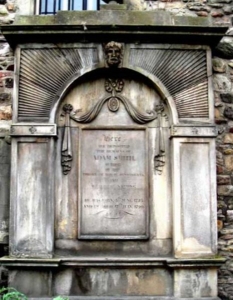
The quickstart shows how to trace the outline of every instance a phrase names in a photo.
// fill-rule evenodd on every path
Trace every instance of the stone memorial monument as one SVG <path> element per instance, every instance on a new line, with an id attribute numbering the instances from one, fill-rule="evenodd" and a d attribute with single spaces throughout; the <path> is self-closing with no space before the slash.
<path id="1" fill-rule="evenodd" d="M 23 17 L 11 26 L 3 26 L 3 33 L 16 52 L 16 77 L 13 124 L 11 128 L 12 146 L 11 167 L 10 256 L 1 259 L 1 263 L 9 269 L 9 284 L 19 289 L 33 299 L 51 299 L 55 295 L 67 295 L 74 299 L 138 300 L 179 299 L 217 299 L 217 269 L 223 260 L 216 258 L 216 200 L 215 145 L 216 129 L 213 123 L 213 99 L 211 69 L 211 46 L 220 39 L 226 29 L 212 26 L 197 18 L 200 23 L 193 26 L 191 18 L 186 20 L 188 28 L 180 25 L 180 20 L 165 14 L 152 12 L 143 12 L 143 22 L 139 17 L 139 12 L 111 12 L 114 26 L 109 26 L 104 11 L 96 12 L 86 12 L 85 27 L 82 21 L 82 13 L 60 12 L 55 16 L 48 16 L 46 25 L 38 24 L 35 17 Z M 99 25 L 93 25 L 93 17 L 100 19 Z"/>

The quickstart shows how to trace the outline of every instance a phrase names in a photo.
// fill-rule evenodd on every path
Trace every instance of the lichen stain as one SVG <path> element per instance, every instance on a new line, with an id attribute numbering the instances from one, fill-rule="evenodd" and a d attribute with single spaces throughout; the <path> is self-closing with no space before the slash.
<path id="1" fill-rule="evenodd" d="M 193 237 L 189 238 L 184 239 L 182 247 L 184 252 L 186 251 L 190 251 L 191 248 L 194 251 L 198 251 L 196 250 L 201 251 L 199 250 L 206 252 L 206 253 L 210 253 L 210 248 L 206 246 L 201 244 Z"/>
<path id="2" fill-rule="evenodd" d="M 206 281 L 204 288 L 203 286 L 201 289 L 201 297 L 210 297 L 211 295 L 211 288 Z"/>
<path id="3" fill-rule="evenodd" d="M 58 226 L 59 230 L 64 231 L 65 231 L 67 224 L 68 223 L 66 219 L 63 219 L 63 220 L 59 222 Z"/>
<path id="4" fill-rule="evenodd" d="M 165 278 L 162 274 L 158 274 L 152 271 L 142 271 L 134 270 L 136 271 L 132 271 L 127 274 L 127 282 L 128 280 L 127 293 L 129 295 L 165 295 L 167 294 L 165 282 Z"/>

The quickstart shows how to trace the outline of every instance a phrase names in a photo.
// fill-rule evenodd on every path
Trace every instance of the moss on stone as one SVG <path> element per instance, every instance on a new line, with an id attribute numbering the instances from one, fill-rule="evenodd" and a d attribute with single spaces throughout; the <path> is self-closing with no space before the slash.
<path id="1" fill-rule="evenodd" d="M 18 25 L 54 25 L 58 24 L 71 25 L 109 25 L 113 24 L 118 25 L 132 25 L 155 26 L 169 26 L 173 25 L 178 26 L 212 26 L 211 19 L 207 18 L 184 16 L 181 17 L 175 16 L 168 12 L 163 10 L 153 11 L 136 11 L 114 10 L 110 10 L 106 11 L 85 11 L 60 11 L 54 16 L 18 16 L 13 24 Z"/>

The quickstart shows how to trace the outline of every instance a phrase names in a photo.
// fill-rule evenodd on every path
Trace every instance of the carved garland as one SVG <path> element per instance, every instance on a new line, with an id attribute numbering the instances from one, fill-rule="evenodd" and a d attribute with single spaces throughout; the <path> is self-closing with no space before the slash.
<path id="1" fill-rule="evenodd" d="M 160 127 L 162 112 L 164 111 L 164 107 L 160 105 L 153 110 L 146 112 L 147 114 L 141 112 L 125 97 L 119 94 L 123 91 L 124 83 L 123 79 L 113 78 L 109 78 L 105 80 L 105 91 L 112 94 L 98 100 L 96 104 L 86 113 L 80 116 L 75 115 L 81 110 L 77 110 L 73 113 L 73 106 L 69 104 L 65 104 L 63 107 L 65 114 L 65 125 L 62 144 L 61 155 L 61 163 L 64 175 L 67 175 L 71 169 L 72 163 L 72 148 L 71 144 L 70 119 L 71 119 L 79 123 L 90 123 L 97 117 L 106 101 L 110 111 L 117 112 L 121 102 L 123 103 L 127 112 L 134 121 L 139 124 L 144 124 L 152 121 L 158 117 L 159 127 L 159 141 L 155 151 L 155 159 L 154 157 L 155 171 L 157 174 L 161 174 L 164 163 L 165 151 L 163 139 L 162 128 Z M 105 46 L 105 57 L 107 66 L 113 68 L 120 66 L 122 58 L 122 44 L 111 42 Z"/>

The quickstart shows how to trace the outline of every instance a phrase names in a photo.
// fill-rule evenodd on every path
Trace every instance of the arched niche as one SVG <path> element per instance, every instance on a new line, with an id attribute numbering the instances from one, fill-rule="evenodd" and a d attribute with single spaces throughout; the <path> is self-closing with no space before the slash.
<path id="1" fill-rule="evenodd" d="M 175 102 L 172 96 L 167 89 L 161 80 L 151 72 L 140 67 L 127 64 L 123 68 L 117 69 L 117 73 L 126 74 L 130 77 L 130 74 L 136 76 L 136 73 L 139 78 L 143 78 L 143 81 L 146 81 L 160 96 L 164 104 L 168 107 L 170 119 L 171 119 L 171 124 L 177 124 L 179 123 L 177 110 Z M 108 69 L 103 68 L 97 64 L 92 66 L 92 68 L 85 68 L 80 72 L 73 75 L 62 85 L 57 93 L 56 98 L 53 105 L 52 105 L 49 118 L 49 122 L 53 123 L 57 122 L 56 117 L 57 119 L 57 111 L 66 96 L 70 91 L 73 87 L 73 86 L 79 82 L 83 82 L 84 78 L 92 78 L 98 74 L 104 73 L 107 77 L 111 71 Z"/>
<path id="2" fill-rule="evenodd" d="M 62 255 L 77 255 L 91 253 L 114 255 L 133 255 L 168 256 L 172 254 L 171 182 L 171 166 L 170 127 L 175 117 L 170 114 L 175 107 L 168 107 L 164 99 L 170 98 L 162 95 L 163 87 L 156 89 L 157 82 L 152 81 L 150 77 L 129 69 L 121 68 L 116 70 L 100 69 L 89 72 L 73 81 L 65 91 L 57 106 L 56 121 L 58 128 L 58 139 L 56 143 L 55 186 L 55 253 Z M 118 84 L 118 89 L 114 96 L 111 87 Z M 68 112 L 64 109 L 68 104 L 73 109 Z M 114 97 L 117 102 L 111 106 Z M 66 159 L 68 164 L 61 166 Z"/>

